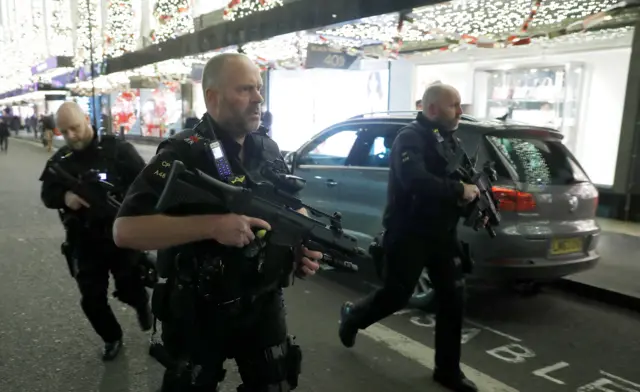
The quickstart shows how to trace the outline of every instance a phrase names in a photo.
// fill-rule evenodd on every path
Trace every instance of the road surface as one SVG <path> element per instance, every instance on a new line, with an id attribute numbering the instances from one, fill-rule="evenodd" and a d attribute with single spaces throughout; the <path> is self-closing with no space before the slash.
<path id="1" fill-rule="evenodd" d="M 91 329 L 80 309 L 78 292 L 59 251 L 63 233 L 55 211 L 47 210 L 40 203 L 38 177 L 48 156 L 41 148 L 25 141 L 12 140 L 8 154 L 0 154 L 0 291 L 0 392 L 40 392 L 65 391 L 136 392 L 157 391 L 163 369 L 147 355 L 148 335 L 139 331 L 133 311 L 112 300 L 112 305 L 125 331 L 125 349 L 115 362 L 106 364 L 100 360 L 101 341 Z M 476 290 L 471 297 L 464 340 L 464 370 L 485 392 L 530 392 L 579 391 L 640 392 L 640 375 L 637 369 L 640 356 L 640 315 L 552 291 L 533 298 L 517 298 L 500 291 L 487 288 Z M 304 349 L 304 365 L 299 392 L 327 391 L 338 392 L 443 391 L 430 381 L 433 353 L 433 318 L 418 311 L 401 312 L 361 333 L 354 349 L 344 349 L 337 340 L 338 308 L 343 301 L 356 298 L 359 294 L 320 275 L 305 282 L 299 281 L 286 293 L 290 328 Z M 239 379 L 233 363 L 228 362 L 229 373 L 223 391 L 234 391 Z"/>

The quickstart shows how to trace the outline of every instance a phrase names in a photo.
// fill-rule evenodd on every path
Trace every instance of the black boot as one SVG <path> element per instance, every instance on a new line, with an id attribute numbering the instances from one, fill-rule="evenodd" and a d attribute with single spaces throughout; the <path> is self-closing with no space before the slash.
<path id="1" fill-rule="evenodd" d="M 456 375 L 451 375 L 440 371 L 436 369 L 433 374 L 434 381 L 446 388 L 452 391 L 457 392 L 477 392 L 478 390 L 477 386 L 464 375 L 464 373 L 460 372 Z"/>
<path id="2" fill-rule="evenodd" d="M 339 336 L 342 343 L 345 347 L 349 348 L 354 346 L 356 337 L 358 332 L 358 328 L 354 324 L 353 317 L 351 313 L 353 309 L 354 304 L 350 302 L 345 302 L 341 308 L 340 315 L 340 319 Z"/>
<path id="3" fill-rule="evenodd" d="M 104 350 L 102 358 L 105 361 L 110 361 L 116 358 L 118 355 L 121 349 L 123 344 L 122 339 L 120 339 L 113 342 L 105 343 Z"/>

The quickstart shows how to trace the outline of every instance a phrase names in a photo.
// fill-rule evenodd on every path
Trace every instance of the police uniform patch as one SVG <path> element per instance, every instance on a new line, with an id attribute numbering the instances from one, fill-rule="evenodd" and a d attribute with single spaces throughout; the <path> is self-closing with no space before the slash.
<path id="1" fill-rule="evenodd" d="M 192 145 L 200 140 L 200 137 L 196 134 L 194 134 L 184 139 L 184 141 L 190 145 Z"/>

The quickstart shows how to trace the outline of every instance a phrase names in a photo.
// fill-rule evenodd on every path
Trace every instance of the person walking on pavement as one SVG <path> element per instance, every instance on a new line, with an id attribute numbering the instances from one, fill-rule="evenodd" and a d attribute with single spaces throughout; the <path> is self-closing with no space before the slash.
<path id="1" fill-rule="evenodd" d="M 8 152 L 8 141 L 10 134 L 9 126 L 8 125 L 5 118 L 0 119 L 0 151 Z"/>
<path id="2" fill-rule="evenodd" d="M 51 152 L 53 147 L 53 139 L 55 126 L 55 122 L 52 114 L 49 116 L 44 116 L 42 119 L 42 124 L 44 133 L 44 137 L 46 141 L 47 152 Z"/>

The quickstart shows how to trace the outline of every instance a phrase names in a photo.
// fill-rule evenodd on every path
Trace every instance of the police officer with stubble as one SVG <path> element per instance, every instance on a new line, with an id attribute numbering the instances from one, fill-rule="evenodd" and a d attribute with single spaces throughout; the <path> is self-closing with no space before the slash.
<path id="1" fill-rule="evenodd" d="M 237 390 L 245 392 L 287 391 L 296 389 L 301 359 L 301 350 L 287 334 L 282 289 L 286 277 L 293 271 L 299 276 L 313 275 L 323 254 L 302 247 L 295 249 L 267 244 L 260 253 L 265 263 L 255 263 L 244 251 L 246 246 L 254 242 L 261 229 L 271 230 L 269 223 L 257 218 L 228 213 L 223 205 L 191 204 L 187 202 L 159 215 L 154 209 L 165 185 L 169 169 L 176 160 L 182 161 L 190 170 L 199 169 L 215 178 L 233 185 L 247 185 L 245 175 L 256 181 L 268 181 L 262 171 L 274 161 L 284 162 L 277 144 L 263 133 L 259 132 L 262 82 L 258 67 L 242 54 L 227 53 L 218 55 L 209 60 L 203 71 L 203 87 L 207 110 L 200 123 L 192 129 L 179 133 L 161 144 L 156 155 L 138 178 L 127 195 L 114 226 L 116 244 L 140 250 L 162 249 L 171 266 L 163 277 L 167 280 L 154 290 L 153 312 L 162 323 L 162 339 L 166 355 L 153 354 L 166 368 L 161 391 L 214 391 L 225 376 L 223 365 L 227 358 L 235 358 L 243 383 Z M 162 270 L 159 253 L 158 270 Z"/>
<path id="2" fill-rule="evenodd" d="M 81 295 L 81 307 L 93 327 L 104 342 L 103 360 L 113 360 L 118 354 L 122 346 L 123 332 L 108 303 L 109 272 L 113 275 L 116 288 L 114 295 L 121 301 L 133 307 L 137 312 L 140 328 L 145 331 L 151 329 L 152 317 L 147 294 L 138 262 L 141 252 L 117 248 L 111 236 L 114 217 L 104 217 L 91 214 L 91 209 L 100 209 L 100 206 L 92 206 L 72 190 L 49 169 L 54 165 L 59 165 L 73 177 L 80 178 L 93 170 L 105 176 L 103 180 L 112 184 L 119 197 L 123 197 L 127 188 L 134 180 L 145 165 L 144 160 L 132 145 L 109 136 L 100 137 L 80 107 L 75 102 L 66 102 L 61 105 L 57 113 L 57 125 L 67 144 L 59 149 L 48 162 L 40 178 L 42 182 L 41 198 L 46 208 L 58 209 L 68 235 L 64 247 L 71 274 L 77 282 Z"/>
<path id="3" fill-rule="evenodd" d="M 383 218 L 384 234 L 382 245 L 384 252 L 384 286 L 356 303 L 346 302 L 341 309 L 340 339 L 346 347 L 353 347 L 358 329 L 364 329 L 406 306 L 422 271 L 426 266 L 438 303 L 436 317 L 435 360 L 434 380 L 449 389 L 458 392 L 475 392 L 478 388 L 460 371 L 461 339 L 464 298 L 464 279 L 460 261 L 461 249 L 456 232 L 459 219 L 464 212 L 464 207 L 480 196 L 476 185 L 464 184 L 455 175 L 446 173 L 447 162 L 461 147 L 454 133 L 458 126 L 462 113 L 459 93 L 454 87 L 437 83 L 426 89 L 422 100 L 423 108 L 414 121 L 400 131 L 392 146 L 387 205 Z"/>

